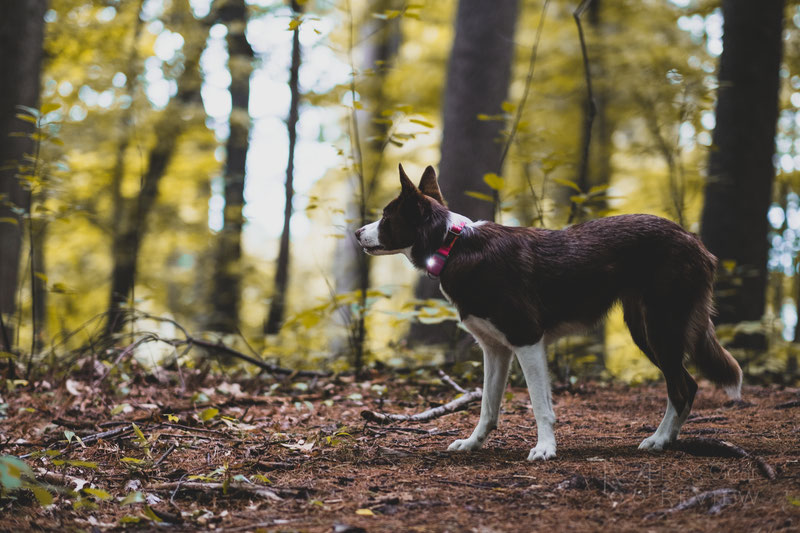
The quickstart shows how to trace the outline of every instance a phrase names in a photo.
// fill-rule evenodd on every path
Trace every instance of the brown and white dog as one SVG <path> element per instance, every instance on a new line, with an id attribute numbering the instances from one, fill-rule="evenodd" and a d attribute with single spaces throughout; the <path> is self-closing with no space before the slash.
<path id="1" fill-rule="evenodd" d="M 594 220 L 562 230 L 510 227 L 483 221 L 474 222 L 447 209 L 432 166 L 427 167 L 417 188 L 400 167 L 401 194 L 387 205 L 380 220 L 356 230 L 356 238 L 366 253 L 373 255 L 404 253 L 417 268 L 439 275 L 441 290 L 458 310 L 461 320 L 484 350 L 484 389 L 479 422 L 470 437 L 452 442 L 449 450 L 472 450 L 480 448 L 491 430 L 496 427 L 512 354 L 516 354 L 526 380 L 537 425 L 538 441 L 527 460 L 548 460 L 556 455 L 553 412 L 545 345 L 579 326 L 588 327 L 599 321 L 616 301 L 621 302 L 626 323 L 635 343 L 665 375 L 668 397 L 666 414 L 654 434 L 641 442 L 639 449 L 660 450 L 675 440 L 690 411 L 698 385 L 684 367 L 684 355 L 689 354 L 702 373 L 737 399 L 740 394 L 742 372 L 736 360 L 719 344 L 710 317 L 712 310 L 712 284 L 717 260 L 695 236 L 669 220 L 649 215 L 624 215 Z"/>

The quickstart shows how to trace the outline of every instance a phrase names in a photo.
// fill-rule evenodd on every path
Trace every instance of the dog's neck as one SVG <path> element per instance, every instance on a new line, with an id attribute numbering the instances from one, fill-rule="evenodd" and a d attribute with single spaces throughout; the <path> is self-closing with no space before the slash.
<path id="1" fill-rule="evenodd" d="M 438 207 L 433 210 L 430 220 L 421 230 L 416 241 L 407 255 L 415 267 L 425 271 L 427 261 L 444 243 L 450 228 L 461 223 L 465 224 L 462 235 L 467 235 L 470 228 L 473 223 L 470 219 L 460 214 L 449 211 L 443 207 Z"/>

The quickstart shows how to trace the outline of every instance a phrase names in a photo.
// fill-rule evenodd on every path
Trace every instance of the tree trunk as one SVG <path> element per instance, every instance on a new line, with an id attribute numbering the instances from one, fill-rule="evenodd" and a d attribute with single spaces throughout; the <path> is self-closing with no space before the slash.
<path id="1" fill-rule="evenodd" d="M 40 78 L 46 0 L 29 0 L 22 2 L 11 1 L 0 4 L 0 70 L 5 78 L 0 85 L 0 314 L 6 315 L 3 325 L 11 330 L 9 322 L 16 309 L 16 300 L 25 216 L 29 212 L 30 192 L 21 185 L 17 178 L 18 167 L 24 155 L 33 153 L 35 143 L 27 136 L 9 136 L 17 132 L 32 134 L 34 130 L 33 124 L 17 119 L 17 105 L 39 108 Z M 0 332 L 0 345 L 11 344 L 12 335 L 10 331 Z M 7 345 L 5 349 L 10 350 L 13 346 Z"/>
<path id="2" fill-rule="evenodd" d="M 507 97 L 514 49 L 514 29 L 518 8 L 518 0 L 501 0 L 493 3 L 480 0 L 459 0 L 455 36 L 447 73 L 447 82 L 444 96 L 442 154 L 439 171 L 439 185 L 450 209 L 474 220 L 494 220 L 494 204 L 465 195 L 465 191 L 476 191 L 491 195 L 493 191 L 484 183 L 483 178 L 486 173 L 501 173 L 502 144 L 498 142 L 503 124 L 498 121 L 478 121 L 478 114 L 496 115 L 503 112 L 501 106 Z M 414 343 L 456 343 L 460 330 L 451 322 L 432 326 L 413 323 L 408 339 Z M 423 277 L 415 290 L 418 298 L 442 298 L 437 282 Z"/>
<path id="3" fill-rule="evenodd" d="M 608 115 L 608 81 L 605 75 L 604 55 L 601 51 L 604 37 L 604 29 L 601 16 L 601 0 L 592 0 L 587 12 L 590 31 L 589 36 L 602 46 L 591 47 L 593 52 L 589 57 L 589 63 L 593 89 L 594 116 L 591 122 L 591 128 L 585 127 L 589 122 L 589 102 L 584 107 L 584 118 L 581 130 L 581 145 L 576 182 L 583 193 L 588 194 L 593 187 L 608 186 L 611 178 L 611 127 Z M 605 368 L 605 319 L 583 334 L 571 348 L 572 354 L 579 359 L 590 354 L 596 356 L 596 363 L 592 365 L 591 373 L 598 374 Z M 593 218 L 607 208 L 607 202 L 603 200 L 589 200 L 582 205 L 572 204 L 573 212 L 571 216 L 576 224 Z"/>
<path id="4" fill-rule="evenodd" d="M 363 70 L 371 69 L 375 73 L 360 80 L 358 87 L 359 93 L 367 109 L 357 111 L 358 127 L 367 134 L 362 137 L 373 140 L 366 143 L 363 153 L 364 167 L 366 214 L 371 206 L 370 200 L 377 188 L 383 164 L 389 126 L 384 122 L 373 119 L 385 119 L 382 112 L 391 110 L 392 103 L 386 93 L 385 83 L 400 46 L 402 35 L 399 18 L 383 20 L 368 16 L 360 26 L 361 38 L 368 41 L 363 46 L 364 56 L 359 60 Z M 334 256 L 335 270 L 335 289 L 338 295 L 358 290 L 366 291 L 370 284 L 370 273 L 371 259 L 356 242 L 352 231 L 348 230 L 343 239 L 338 240 Z M 344 306 L 334 317 L 341 324 L 344 335 L 332 338 L 330 351 L 336 355 L 350 350 L 356 367 L 363 356 L 363 345 L 366 334 L 362 318 Z M 344 218 L 361 227 L 367 222 L 362 220 L 360 184 L 352 179 L 347 195 L 348 201 Z M 372 13 L 381 13 L 402 8 L 397 0 L 380 0 L 369 7 Z"/>
<path id="5" fill-rule="evenodd" d="M 227 155 L 224 179 L 224 190 L 225 202 L 223 226 L 217 237 L 217 251 L 212 282 L 211 303 L 212 310 L 208 328 L 215 331 L 232 333 L 238 330 L 241 283 L 241 237 L 243 222 L 244 189 L 251 120 L 248 109 L 250 90 L 250 78 L 253 68 L 253 51 L 246 38 L 247 10 L 244 0 L 230 0 L 219 9 L 220 18 L 228 27 L 227 42 L 229 57 L 228 65 L 231 76 L 230 92 L 232 101 L 232 109 L 229 120 L 230 132 L 227 142 Z"/>
<path id="6" fill-rule="evenodd" d="M 174 154 L 178 138 L 190 123 L 186 118 L 176 119 L 186 114 L 187 107 L 193 116 L 198 116 L 202 111 L 200 91 L 202 81 L 199 70 L 199 61 L 206 42 L 209 17 L 199 22 L 194 19 L 188 3 L 180 2 L 177 15 L 187 24 L 201 24 L 203 29 L 189 28 L 184 33 L 184 68 L 177 81 L 178 91 L 165 108 L 155 125 L 156 140 L 148 155 L 147 165 L 138 197 L 122 200 L 117 229 L 113 236 L 111 285 L 105 333 L 107 337 L 121 330 L 127 317 L 126 304 L 135 284 L 137 262 L 141 242 L 147 227 L 147 219 L 157 197 L 159 184 Z"/>
<path id="7" fill-rule="evenodd" d="M 778 114 L 779 73 L 782 54 L 783 1 L 755 2 L 723 0 L 724 25 L 723 50 L 720 60 L 719 84 L 713 142 L 715 149 L 710 152 L 708 177 L 705 189 L 705 201 L 702 216 L 702 238 L 711 252 L 719 258 L 721 263 L 716 288 L 717 323 L 730 323 L 760 320 L 764 312 L 767 275 L 768 239 L 767 213 L 772 197 L 772 189 L 775 173 L 773 162 L 776 122 Z M 763 339 L 755 341 L 758 347 L 763 344 Z"/>
<path id="8" fill-rule="evenodd" d="M 288 284 L 290 257 L 290 224 L 293 211 L 293 201 L 294 159 L 297 136 L 297 123 L 299 119 L 299 102 L 300 98 L 299 83 L 299 70 L 301 62 L 301 51 L 299 39 L 299 26 L 293 32 L 292 58 L 291 62 L 289 83 L 291 94 L 290 108 L 287 123 L 289 146 L 285 186 L 285 200 L 283 229 L 280 240 L 273 294 L 267 320 L 264 327 L 265 334 L 274 334 L 279 331 L 284 319 L 286 296 Z M 297 0 L 292 0 L 292 8 L 295 14 L 300 14 L 302 8 Z"/>

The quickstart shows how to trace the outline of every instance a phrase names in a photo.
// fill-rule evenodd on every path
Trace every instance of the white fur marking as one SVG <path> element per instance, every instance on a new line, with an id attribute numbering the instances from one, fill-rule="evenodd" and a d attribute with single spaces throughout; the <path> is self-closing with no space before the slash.
<path id="1" fill-rule="evenodd" d="M 672 443 L 676 440 L 680 430 L 686 419 L 690 411 L 689 405 L 684 409 L 684 413 L 679 415 L 668 397 L 667 408 L 664 417 L 653 435 L 643 440 L 639 445 L 639 449 L 659 451 L 663 450 L 665 446 Z"/>
<path id="2" fill-rule="evenodd" d="M 359 237 L 359 243 L 363 246 L 368 248 L 378 246 L 380 245 L 379 238 L 379 233 L 378 229 L 380 220 L 366 225 L 362 228 L 362 232 Z"/>
<path id="3" fill-rule="evenodd" d="M 497 427 L 502 399 L 506 385 L 511 356 L 511 351 L 507 346 L 507 340 L 489 321 L 469 316 L 463 323 L 472 334 L 483 349 L 484 355 L 484 387 L 481 405 L 480 419 L 471 436 L 466 439 L 458 439 L 449 446 L 447 450 L 456 451 L 465 451 L 478 449 L 482 446 L 490 432 Z"/>
<path id="4" fill-rule="evenodd" d="M 552 405 L 551 391 L 544 340 L 540 340 L 537 344 L 513 348 L 516 354 L 526 380 L 537 425 L 537 443 L 528 456 L 528 461 L 552 459 L 556 454 L 556 442 L 553 427 L 555 420 L 555 416 Z"/>

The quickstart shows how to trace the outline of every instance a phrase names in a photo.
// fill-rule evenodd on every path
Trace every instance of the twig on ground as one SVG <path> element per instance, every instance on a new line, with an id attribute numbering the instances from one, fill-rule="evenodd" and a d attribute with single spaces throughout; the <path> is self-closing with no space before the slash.
<path id="1" fill-rule="evenodd" d="M 785 409 L 789 408 L 800 407 L 800 400 L 792 400 L 794 401 L 790 401 L 776 405 L 774 409 Z"/>
<path id="2" fill-rule="evenodd" d="M 669 514 L 685 510 L 712 502 L 707 514 L 716 515 L 725 507 L 735 503 L 736 496 L 740 494 L 737 490 L 729 488 L 723 488 L 704 492 L 690 498 L 669 509 L 659 511 L 646 515 L 645 519 L 659 518 Z"/>
<path id="3" fill-rule="evenodd" d="M 727 420 L 727 417 L 720 415 L 711 415 L 713 416 L 697 417 L 693 418 L 689 417 L 686 421 L 687 423 L 692 422 L 696 423 L 705 422 L 714 422 Z"/>
<path id="4" fill-rule="evenodd" d="M 188 336 L 185 340 L 177 339 L 160 339 L 175 346 L 188 344 L 205 348 L 209 350 L 220 352 L 245 361 L 273 374 L 297 376 L 300 377 L 326 377 L 332 374 L 325 372 L 301 370 L 295 370 L 281 367 L 261 360 L 238 351 L 221 343 L 216 343 Z"/>
<path id="5" fill-rule="evenodd" d="M 681 451 L 698 456 L 727 457 L 747 458 L 753 461 L 756 465 L 761 473 L 768 479 L 773 480 L 776 478 L 776 474 L 772 466 L 760 457 L 754 455 L 744 449 L 729 442 L 718 439 L 702 437 L 693 437 L 695 438 L 682 439 L 677 441 L 672 445 L 672 449 Z"/>
<path id="6" fill-rule="evenodd" d="M 458 384 L 446 373 L 439 368 L 437 372 L 443 382 L 449 385 L 460 394 L 467 394 L 468 392 L 462 387 Z"/>
<path id="7" fill-rule="evenodd" d="M 387 414 L 379 413 L 369 410 L 365 410 L 361 412 L 361 416 L 368 421 L 380 424 L 386 424 L 393 421 L 408 421 L 425 422 L 449 414 L 466 409 L 472 403 L 481 400 L 482 396 L 482 389 L 477 389 L 461 396 L 446 404 L 411 415 L 399 414 Z"/>
<path id="8" fill-rule="evenodd" d="M 263 497 L 277 501 L 281 501 L 283 499 L 274 491 L 262 486 L 240 482 L 232 482 L 226 485 L 224 483 L 212 482 L 180 481 L 175 482 L 169 482 L 159 483 L 149 486 L 148 490 L 159 492 L 160 491 L 177 491 L 181 489 L 203 492 L 218 492 L 224 489 L 228 491 L 239 491 L 248 493 L 257 496 Z"/>
<path id="9" fill-rule="evenodd" d="M 153 466 L 156 467 L 160 465 L 176 448 L 176 444 L 172 444 L 161 457 L 157 460 L 156 461 Z"/>

